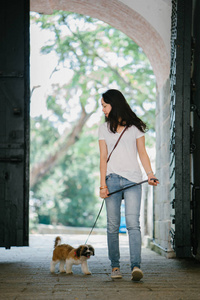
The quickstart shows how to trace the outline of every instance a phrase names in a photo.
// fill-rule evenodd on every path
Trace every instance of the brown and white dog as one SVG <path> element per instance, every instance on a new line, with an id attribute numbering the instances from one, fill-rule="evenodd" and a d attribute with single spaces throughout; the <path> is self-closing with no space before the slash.
<path id="1" fill-rule="evenodd" d="M 81 245 L 76 249 L 71 246 L 67 244 L 61 244 L 61 239 L 58 235 L 55 240 L 53 255 L 51 263 L 50 271 L 55 273 L 55 268 L 56 264 L 60 262 L 59 269 L 61 273 L 65 272 L 68 274 L 73 274 L 72 270 L 72 266 L 81 264 L 82 272 L 87 275 L 91 275 L 91 273 L 88 268 L 87 260 L 89 259 L 91 255 L 94 255 L 94 248 L 90 245 Z M 66 263 L 66 272 L 64 268 L 64 267 Z"/>

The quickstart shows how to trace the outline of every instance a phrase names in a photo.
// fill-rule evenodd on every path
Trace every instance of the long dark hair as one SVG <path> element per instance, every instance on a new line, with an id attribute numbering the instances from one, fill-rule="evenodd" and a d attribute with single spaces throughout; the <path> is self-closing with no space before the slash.
<path id="1" fill-rule="evenodd" d="M 105 119 L 108 124 L 110 128 L 111 132 L 115 133 L 117 131 L 117 127 L 118 125 L 125 126 L 129 127 L 133 125 L 137 127 L 141 132 L 146 132 L 147 128 L 146 124 L 139 118 L 137 116 L 132 110 L 121 92 L 115 89 L 111 89 L 102 94 L 102 95 L 104 102 L 110 104 L 112 108 L 109 114 Z"/>

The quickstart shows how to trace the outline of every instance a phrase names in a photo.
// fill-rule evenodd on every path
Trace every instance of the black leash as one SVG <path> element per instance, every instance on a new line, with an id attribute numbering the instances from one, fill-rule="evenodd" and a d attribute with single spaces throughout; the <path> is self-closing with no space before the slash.
<path id="1" fill-rule="evenodd" d="M 98 214 L 94 224 L 92 228 L 86 241 L 85 244 L 87 244 L 87 242 L 93 230 L 100 215 L 103 208 L 103 207 L 105 200 L 106 199 L 103 199 L 100 210 Z"/>
<path id="2" fill-rule="evenodd" d="M 124 187 L 120 189 L 110 193 L 107 195 L 109 196 L 121 191 L 128 189 L 128 188 L 143 184 L 144 183 L 148 182 L 148 180 L 145 180 L 138 183 L 135 183 Z M 100 215 L 103 208 L 103 207 L 105 200 L 106 199 L 103 199 L 102 204 L 96 219 L 92 228 L 85 243 L 86 245 L 87 243 L 87 242 L 95 226 Z M 159 180 L 154 178 L 153 178 L 150 180 L 154 180 L 155 182 Z"/>
<path id="3" fill-rule="evenodd" d="M 110 193 L 107 195 L 109 196 L 121 191 L 128 189 L 128 188 L 143 184 L 144 183 L 148 182 L 148 180 L 145 180 L 138 183 L 135 183 L 124 187 L 120 189 Z"/>

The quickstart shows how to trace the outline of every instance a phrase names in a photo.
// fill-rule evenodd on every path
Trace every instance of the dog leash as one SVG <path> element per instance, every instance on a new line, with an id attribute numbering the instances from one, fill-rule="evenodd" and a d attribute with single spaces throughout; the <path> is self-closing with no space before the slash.
<path id="1" fill-rule="evenodd" d="M 103 199 L 101 206 L 101 207 L 98 214 L 93 226 L 91 230 L 85 243 L 86 245 L 87 243 L 87 242 L 93 230 L 100 215 L 104 205 L 105 199 Z"/>
<path id="2" fill-rule="evenodd" d="M 145 180 L 138 183 L 135 183 L 124 187 L 120 189 L 110 193 L 107 195 L 109 196 L 119 192 L 135 186 L 140 185 L 144 183 L 148 182 L 148 180 Z M 101 206 L 101 207 L 98 214 L 93 226 L 91 230 L 85 243 L 86 245 L 87 243 L 87 242 L 95 226 L 100 215 L 104 205 L 105 199 L 103 199 Z M 154 182 L 158 181 L 158 179 L 153 178 L 149 180 L 154 180 Z"/>

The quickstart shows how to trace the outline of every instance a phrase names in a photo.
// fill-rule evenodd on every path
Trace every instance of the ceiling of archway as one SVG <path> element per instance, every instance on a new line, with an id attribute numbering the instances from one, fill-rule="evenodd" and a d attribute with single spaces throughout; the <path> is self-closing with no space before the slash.
<path id="1" fill-rule="evenodd" d="M 99 19 L 109 24 L 119 30 L 123 32 L 137 43 L 143 49 L 150 61 L 156 77 L 158 89 L 162 87 L 169 75 L 170 65 L 170 61 L 165 44 L 164 44 L 163 40 L 156 30 L 139 14 L 135 11 L 121 2 L 116 0 L 51 0 L 30 0 L 30 10 L 33 11 L 45 14 L 52 14 L 54 10 L 61 10 L 70 11 L 91 16 L 92 17 Z"/>

